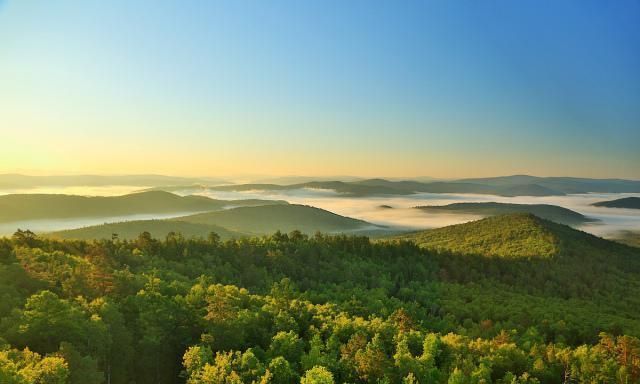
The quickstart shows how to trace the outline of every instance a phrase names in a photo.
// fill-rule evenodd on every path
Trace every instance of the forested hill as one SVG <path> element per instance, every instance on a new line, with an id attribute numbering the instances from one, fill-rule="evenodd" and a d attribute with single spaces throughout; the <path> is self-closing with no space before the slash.
<path id="1" fill-rule="evenodd" d="M 336 214 L 319 208 L 304 205 L 291 204 L 287 205 L 271 205 L 248 207 L 242 207 L 220 211 L 204 213 L 177 218 L 172 220 L 194 223 L 219 225 L 234 231 L 257 234 L 268 234 L 278 231 L 289 232 L 297 229 L 308 234 L 312 234 L 318 231 L 323 232 L 345 232 L 381 228 L 370 223 Z"/>
<path id="2" fill-rule="evenodd" d="M 460 254 L 495 256 L 507 258 L 550 258 L 559 256 L 594 257 L 601 259 L 622 259 L 629 262 L 629 266 L 640 265 L 640 259 L 634 260 L 636 250 L 620 244 L 594 236 L 585 232 L 526 213 L 518 213 L 488 217 L 481 220 L 434 229 L 416 232 L 395 237 L 395 239 L 411 241 L 423 248 Z"/>
<path id="3" fill-rule="evenodd" d="M 0 379 L 4 383 L 137 384 L 284 383 L 637 383 L 640 379 L 640 250 L 599 239 L 570 228 L 526 215 L 493 217 L 473 223 L 473 231 L 450 227 L 448 250 L 429 250 L 404 240 L 371 242 L 363 237 L 285 234 L 221 241 L 214 235 L 201 240 L 172 234 L 157 240 L 145 232 L 133 240 L 61 241 L 37 237 L 27 232 L 18 232 L 10 239 L 0 238 Z M 558 248 L 545 257 L 491 256 L 472 236 L 484 237 L 481 226 L 488 225 L 497 235 L 484 240 L 502 242 L 501 252 L 507 252 L 507 243 L 525 244 L 523 233 L 543 233 L 532 237 L 541 242 L 558 239 Z M 474 243 L 474 253 L 459 252 L 454 243 Z"/>
<path id="4" fill-rule="evenodd" d="M 123 240 L 133 240 L 137 238 L 141 232 L 149 232 L 154 238 L 164 238 L 172 233 L 178 233 L 186 238 L 194 237 L 207 238 L 210 233 L 214 232 L 223 240 L 227 240 L 231 238 L 237 238 L 248 235 L 239 232 L 233 231 L 217 225 L 185 222 L 176 220 L 136 220 L 134 221 L 116 222 L 84 227 L 75 229 L 63 230 L 45 234 L 45 236 L 60 239 L 91 240 L 109 239 L 116 238 Z"/>
<path id="5" fill-rule="evenodd" d="M 439 206 L 417 206 L 416 208 L 427 212 L 444 213 L 456 213 L 473 214 L 483 216 L 490 216 L 515 213 L 529 213 L 545 219 L 564 224 L 573 225 L 581 224 L 591 221 L 596 221 L 579 213 L 566 208 L 554 205 L 544 204 L 521 204 L 490 202 L 466 202 L 464 203 L 455 203 Z"/>
<path id="6" fill-rule="evenodd" d="M 97 196 L 93 197 L 57 194 L 15 194 L 0 196 L 0 222 L 8 222 L 25 220 L 82 217 L 101 217 L 140 214 L 147 213 L 174 213 L 207 211 L 221 209 L 227 206 L 255 205 L 266 204 L 288 204 L 284 201 L 264 200 L 235 200 L 231 201 L 211 199 L 203 196 L 179 196 L 171 193 L 160 191 L 149 191 L 118 196 Z"/>
<path id="7" fill-rule="evenodd" d="M 614 200 L 597 202 L 592 205 L 596 206 L 606 207 L 613 208 L 621 208 L 640 209 L 640 197 L 628 197 Z"/>

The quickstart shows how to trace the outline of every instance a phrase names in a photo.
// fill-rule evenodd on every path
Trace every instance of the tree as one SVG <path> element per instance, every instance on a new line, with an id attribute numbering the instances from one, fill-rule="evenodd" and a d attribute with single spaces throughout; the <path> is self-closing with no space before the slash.
<path id="1" fill-rule="evenodd" d="M 272 357 L 282 356 L 293 365 L 296 365 L 303 353 L 304 347 L 304 343 L 295 332 L 291 331 L 287 332 L 279 331 L 273 338 L 268 351 L 268 355 Z"/>
<path id="2" fill-rule="evenodd" d="M 288 384 L 294 381 L 297 376 L 294 371 L 291 367 L 290 363 L 282 356 L 278 356 L 270 361 L 268 368 L 271 375 L 272 381 L 270 381 L 274 384 Z"/>
<path id="3" fill-rule="evenodd" d="M 311 369 L 306 371 L 305 375 L 301 379 L 300 384 L 334 384 L 333 374 L 328 370 L 324 367 L 320 366 L 316 366 Z"/>

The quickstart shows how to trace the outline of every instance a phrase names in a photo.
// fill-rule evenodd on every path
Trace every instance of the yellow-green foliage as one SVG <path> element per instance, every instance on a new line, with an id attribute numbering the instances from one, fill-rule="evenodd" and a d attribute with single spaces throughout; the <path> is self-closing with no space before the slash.
<path id="1" fill-rule="evenodd" d="M 560 240 L 550 228 L 558 228 L 558 225 L 538 218 L 529 214 L 513 214 L 486 218 L 478 221 L 400 236 L 397 239 L 413 241 L 421 247 L 434 250 L 459 253 L 512 258 L 523 257 L 552 257 L 560 252 Z"/>

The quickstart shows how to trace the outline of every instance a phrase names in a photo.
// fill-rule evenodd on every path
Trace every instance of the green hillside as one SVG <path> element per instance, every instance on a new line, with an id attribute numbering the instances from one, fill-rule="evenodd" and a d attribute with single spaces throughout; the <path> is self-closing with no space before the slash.
<path id="1" fill-rule="evenodd" d="M 637 251 L 626 246 L 588 234 L 565 225 L 546 220 L 529 213 L 517 213 L 494 216 L 471 222 L 397 236 L 396 239 L 411 241 L 422 248 L 458 254 L 513 258 L 589 257 L 612 261 L 637 253 Z M 638 266 L 640 262 L 639 258 L 632 263 Z"/>
<path id="2" fill-rule="evenodd" d="M 283 201 L 261 200 L 236 201 L 216 200 L 201 196 L 179 196 L 168 192 L 158 191 L 150 191 L 118 196 L 98 196 L 92 197 L 72 195 L 52 194 L 15 194 L 0 196 L 0 222 L 7 222 L 37 219 L 114 216 L 149 213 L 168 213 L 191 212 L 217 210 L 229 206 L 267 204 L 287 204 Z"/>
<path id="3" fill-rule="evenodd" d="M 178 233 L 185 237 L 196 237 L 207 238 L 210 233 L 214 232 L 219 235 L 222 240 L 241 237 L 241 233 L 235 232 L 219 226 L 178 221 L 156 220 L 139 220 L 114 223 L 108 223 L 80 228 L 53 232 L 45 235 L 48 237 L 59 239 L 89 240 L 96 239 L 111 239 L 115 233 L 118 239 L 129 240 L 137 238 L 141 232 L 149 232 L 153 237 L 161 239 L 166 237 L 171 232 Z"/>
<path id="4" fill-rule="evenodd" d="M 377 227 L 364 221 L 338 215 L 328 211 L 309 206 L 292 204 L 290 205 L 279 205 L 248 207 L 243 207 L 199 214 L 173 219 L 187 222 L 222 226 L 231 230 L 247 233 L 262 234 L 272 233 L 276 231 L 289 232 L 295 230 L 299 230 L 305 233 L 326 232 L 344 232 L 361 230 L 369 228 L 373 229 Z"/>
<path id="5" fill-rule="evenodd" d="M 614 200 L 597 202 L 592 205 L 596 206 L 614 208 L 621 208 L 640 209 L 640 197 L 628 197 Z"/>
<path id="6" fill-rule="evenodd" d="M 540 219 L 530 214 L 512 214 L 501 216 L 494 216 L 477 221 L 403 235 L 397 238 L 411 241 L 423 248 L 442 251 L 443 250 L 456 253 L 508 257 L 552 257 L 558 254 L 560 250 L 559 240 L 549 228 L 551 226 L 562 231 L 566 230 L 549 222 L 544 222 Z"/>
<path id="7" fill-rule="evenodd" d="M 426 212 L 439 213 L 456 213 L 473 214 L 483 216 L 490 216 L 515 213 L 530 213 L 542 218 L 564 224 L 573 225 L 585 223 L 593 220 L 577 212 L 559 206 L 543 204 L 519 204 L 488 202 L 480 203 L 455 203 L 442 206 L 421 206 L 415 207 Z"/>

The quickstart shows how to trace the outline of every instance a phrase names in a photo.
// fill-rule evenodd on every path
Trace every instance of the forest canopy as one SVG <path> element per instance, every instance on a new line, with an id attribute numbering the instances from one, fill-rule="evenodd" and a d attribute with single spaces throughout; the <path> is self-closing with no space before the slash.
<path id="1" fill-rule="evenodd" d="M 0 239 L 0 374 L 1 383 L 340 383 L 541 383 L 588 382 L 634 383 L 640 381 L 640 260 L 637 250 L 539 219 L 518 215 L 497 217 L 492 229 L 498 230 L 516 221 L 541 226 L 561 245 L 547 257 L 507 257 L 420 247 L 404 239 L 372 242 L 366 237 L 278 232 L 269 236 L 223 240 L 215 233 L 192 239 L 173 232 L 158 240 L 145 231 L 133 240 L 76 241 L 41 238 L 28 231 L 18 231 L 13 237 Z"/>

